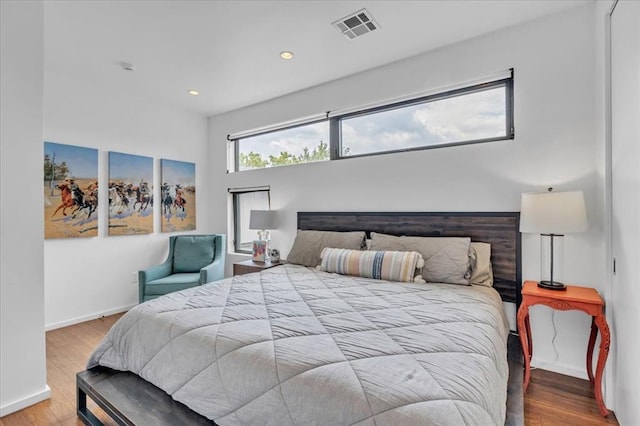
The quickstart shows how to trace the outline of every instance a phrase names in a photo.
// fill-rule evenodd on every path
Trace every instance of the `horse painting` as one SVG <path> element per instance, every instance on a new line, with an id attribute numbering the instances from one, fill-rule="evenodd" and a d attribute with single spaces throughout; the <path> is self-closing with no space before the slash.
<path id="1" fill-rule="evenodd" d="M 88 209 L 87 220 L 91 215 L 97 209 L 98 203 L 98 187 L 97 183 L 92 183 L 83 191 L 81 200 L 82 200 L 75 212 L 74 211 L 73 218 L 80 211 L 84 209 Z"/>
<path id="2" fill-rule="evenodd" d="M 127 197 L 122 193 L 114 186 L 109 187 L 109 205 L 110 211 L 115 210 L 119 214 L 123 213 L 128 207 L 129 201 Z"/>
<path id="3" fill-rule="evenodd" d="M 145 210 L 150 203 L 152 195 L 150 191 L 149 186 L 147 182 L 142 181 L 138 187 L 133 188 L 136 194 L 136 200 L 133 205 L 133 209 L 135 210 L 136 204 L 140 204 L 139 211 Z"/>
<path id="4" fill-rule="evenodd" d="M 196 230 L 196 208 L 195 185 L 196 180 L 195 163 L 165 159 L 161 159 L 161 197 L 160 202 L 162 205 L 161 228 L 162 232 L 175 232 L 192 230 Z"/>
<path id="5" fill-rule="evenodd" d="M 78 212 L 85 209 L 88 209 L 87 219 L 90 218 L 91 214 L 96 210 L 98 202 L 97 193 L 97 186 L 84 192 L 78 188 L 76 191 L 72 191 L 67 183 L 63 183 L 55 186 L 61 191 L 61 203 L 54 212 L 51 217 L 55 216 L 57 212 L 61 209 L 64 216 L 66 216 L 66 209 L 74 207 L 76 208 L 71 212 L 72 218 L 75 218 Z"/>
<path id="6" fill-rule="evenodd" d="M 43 158 L 43 168 L 44 222 L 44 239 L 93 237 L 98 235 L 98 162 L 99 153 L 97 149 L 44 141 Z"/>
<path id="7" fill-rule="evenodd" d="M 176 209 L 176 213 L 178 209 L 180 209 L 184 212 L 185 211 L 185 207 L 186 201 L 183 197 L 182 190 L 177 188 L 176 191 L 176 197 L 174 201 L 174 205 Z"/>
<path id="8" fill-rule="evenodd" d="M 68 184 L 63 183 L 55 186 L 61 191 L 60 198 L 61 196 L 61 203 L 54 212 L 51 217 L 54 217 L 61 208 L 64 216 L 66 216 L 66 209 L 75 206 L 76 204 L 73 197 L 72 192 Z"/>
<path id="9" fill-rule="evenodd" d="M 171 208 L 173 204 L 173 199 L 171 195 L 168 187 L 163 186 L 161 189 L 161 196 L 162 200 L 163 214 L 166 214 L 171 213 Z"/>

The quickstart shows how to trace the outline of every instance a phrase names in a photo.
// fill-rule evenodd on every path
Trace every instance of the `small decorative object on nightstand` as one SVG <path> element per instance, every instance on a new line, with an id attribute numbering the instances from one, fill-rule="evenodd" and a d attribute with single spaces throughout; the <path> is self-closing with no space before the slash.
<path id="1" fill-rule="evenodd" d="M 280 261 L 280 253 L 278 249 L 273 248 L 273 249 L 270 250 L 269 255 L 271 262 L 279 263 Z"/>
<path id="2" fill-rule="evenodd" d="M 257 262 L 263 263 L 268 259 L 267 252 L 267 241 L 263 240 L 254 240 L 252 243 L 252 261 Z"/>
<path id="3" fill-rule="evenodd" d="M 250 210 L 250 220 L 249 229 L 258 230 L 258 240 L 253 241 L 253 260 L 257 262 L 264 262 L 269 260 L 270 240 L 270 230 L 277 229 L 276 222 L 276 212 L 271 210 Z"/>
<path id="4" fill-rule="evenodd" d="M 252 260 L 246 260 L 248 261 L 236 262 L 233 265 L 233 274 L 234 276 L 246 274 L 256 272 L 278 266 L 282 264 L 281 262 L 255 262 Z"/>
<path id="5" fill-rule="evenodd" d="M 608 356 L 610 344 L 610 332 L 604 312 L 604 301 L 594 288 L 582 287 L 567 285 L 565 291 L 560 292 L 539 287 L 535 281 L 526 281 L 522 288 L 522 302 L 517 314 L 517 321 L 524 357 L 525 366 L 524 381 L 523 386 L 526 393 L 530 378 L 530 362 L 532 357 L 533 343 L 529 318 L 529 307 L 538 304 L 542 304 L 558 310 L 581 310 L 592 317 L 591 332 L 587 348 L 586 361 L 587 374 L 594 389 L 595 398 L 602 416 L 606 417 L 609 413 L 604 403 L 602 393 L 602 378 L 606 361 Z M 601 339 L 595 377 L 593 373 L 593 352 L 598 331 L 601 335 Z"/>

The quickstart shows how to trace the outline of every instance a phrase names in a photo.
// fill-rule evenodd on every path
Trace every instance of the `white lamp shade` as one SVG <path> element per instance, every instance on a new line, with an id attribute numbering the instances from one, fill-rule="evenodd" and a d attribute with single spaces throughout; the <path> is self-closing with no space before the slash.
<path id="1" fill-rule="evenodd" d="M 251 210 L 250 214 L 249 229 L 256 230 L 269 230 L 276 229 L 276 212 L 269 210 Z"/>
<path id="2" fill-rule="evenodd" d="M 553 234 L 560 234 L 586 231 L 588 226 L 584 198 L 582 191 L 567 192 L 526 193 L 522 195 L 521 202 L 520 231 L 526 233 Z"/>

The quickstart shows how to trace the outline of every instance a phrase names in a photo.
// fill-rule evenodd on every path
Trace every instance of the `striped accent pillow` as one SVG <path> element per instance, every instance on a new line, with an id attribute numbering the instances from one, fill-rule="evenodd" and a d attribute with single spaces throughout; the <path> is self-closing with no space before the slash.
<path id="1" fill-rule="evenodd" d="M 415 271 L 423 267 L 424 261 L 421 254 L 417 252 L 397 251 L 366 251 L 334 248 L 324 248 L 321 253 L 321 263 L 317 268 L 323 271 L 355 276 L 401 282 L 414 282 L 421 283 L 425 282 L 420 275 L 414 277 Z"/>

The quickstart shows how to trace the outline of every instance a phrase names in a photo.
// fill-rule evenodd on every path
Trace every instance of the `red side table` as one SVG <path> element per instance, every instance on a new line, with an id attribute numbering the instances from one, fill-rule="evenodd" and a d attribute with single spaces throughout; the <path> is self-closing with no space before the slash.
<path id="1" fill-rule="evenodd" d="M 530 363 L 532 356 L 533 344 L 529 319 L 529 307 L 538 304 L 543 304 L 557 310 L 581 310 L 592 317 L 591 332 L 588 344 L 586 359 L 586 366 L 589 379 L 594 389 L 595 398 L 602 416 L 606 417 L 610 413 L 603 402 L 602 391 L 602 378 L 605 364 L 608 356 L 610 344 L 610 333 L 604 312 L 604 302 L 596 290 L 592 288 L 575 286 L 567 286 L 566 290 L 559 291 L 540 288 L 535 281 L 527 281 L 523 284 L 522 293 L 522 303 L 517 314 L 518 328 L 524 355 L 525 370 L 524 375 L 524 391 L 526 392 L 530 379 Z M 598 331 L 601 335 L 601 339 L 595 377 L 593 373 L 593 352 Z"/>

